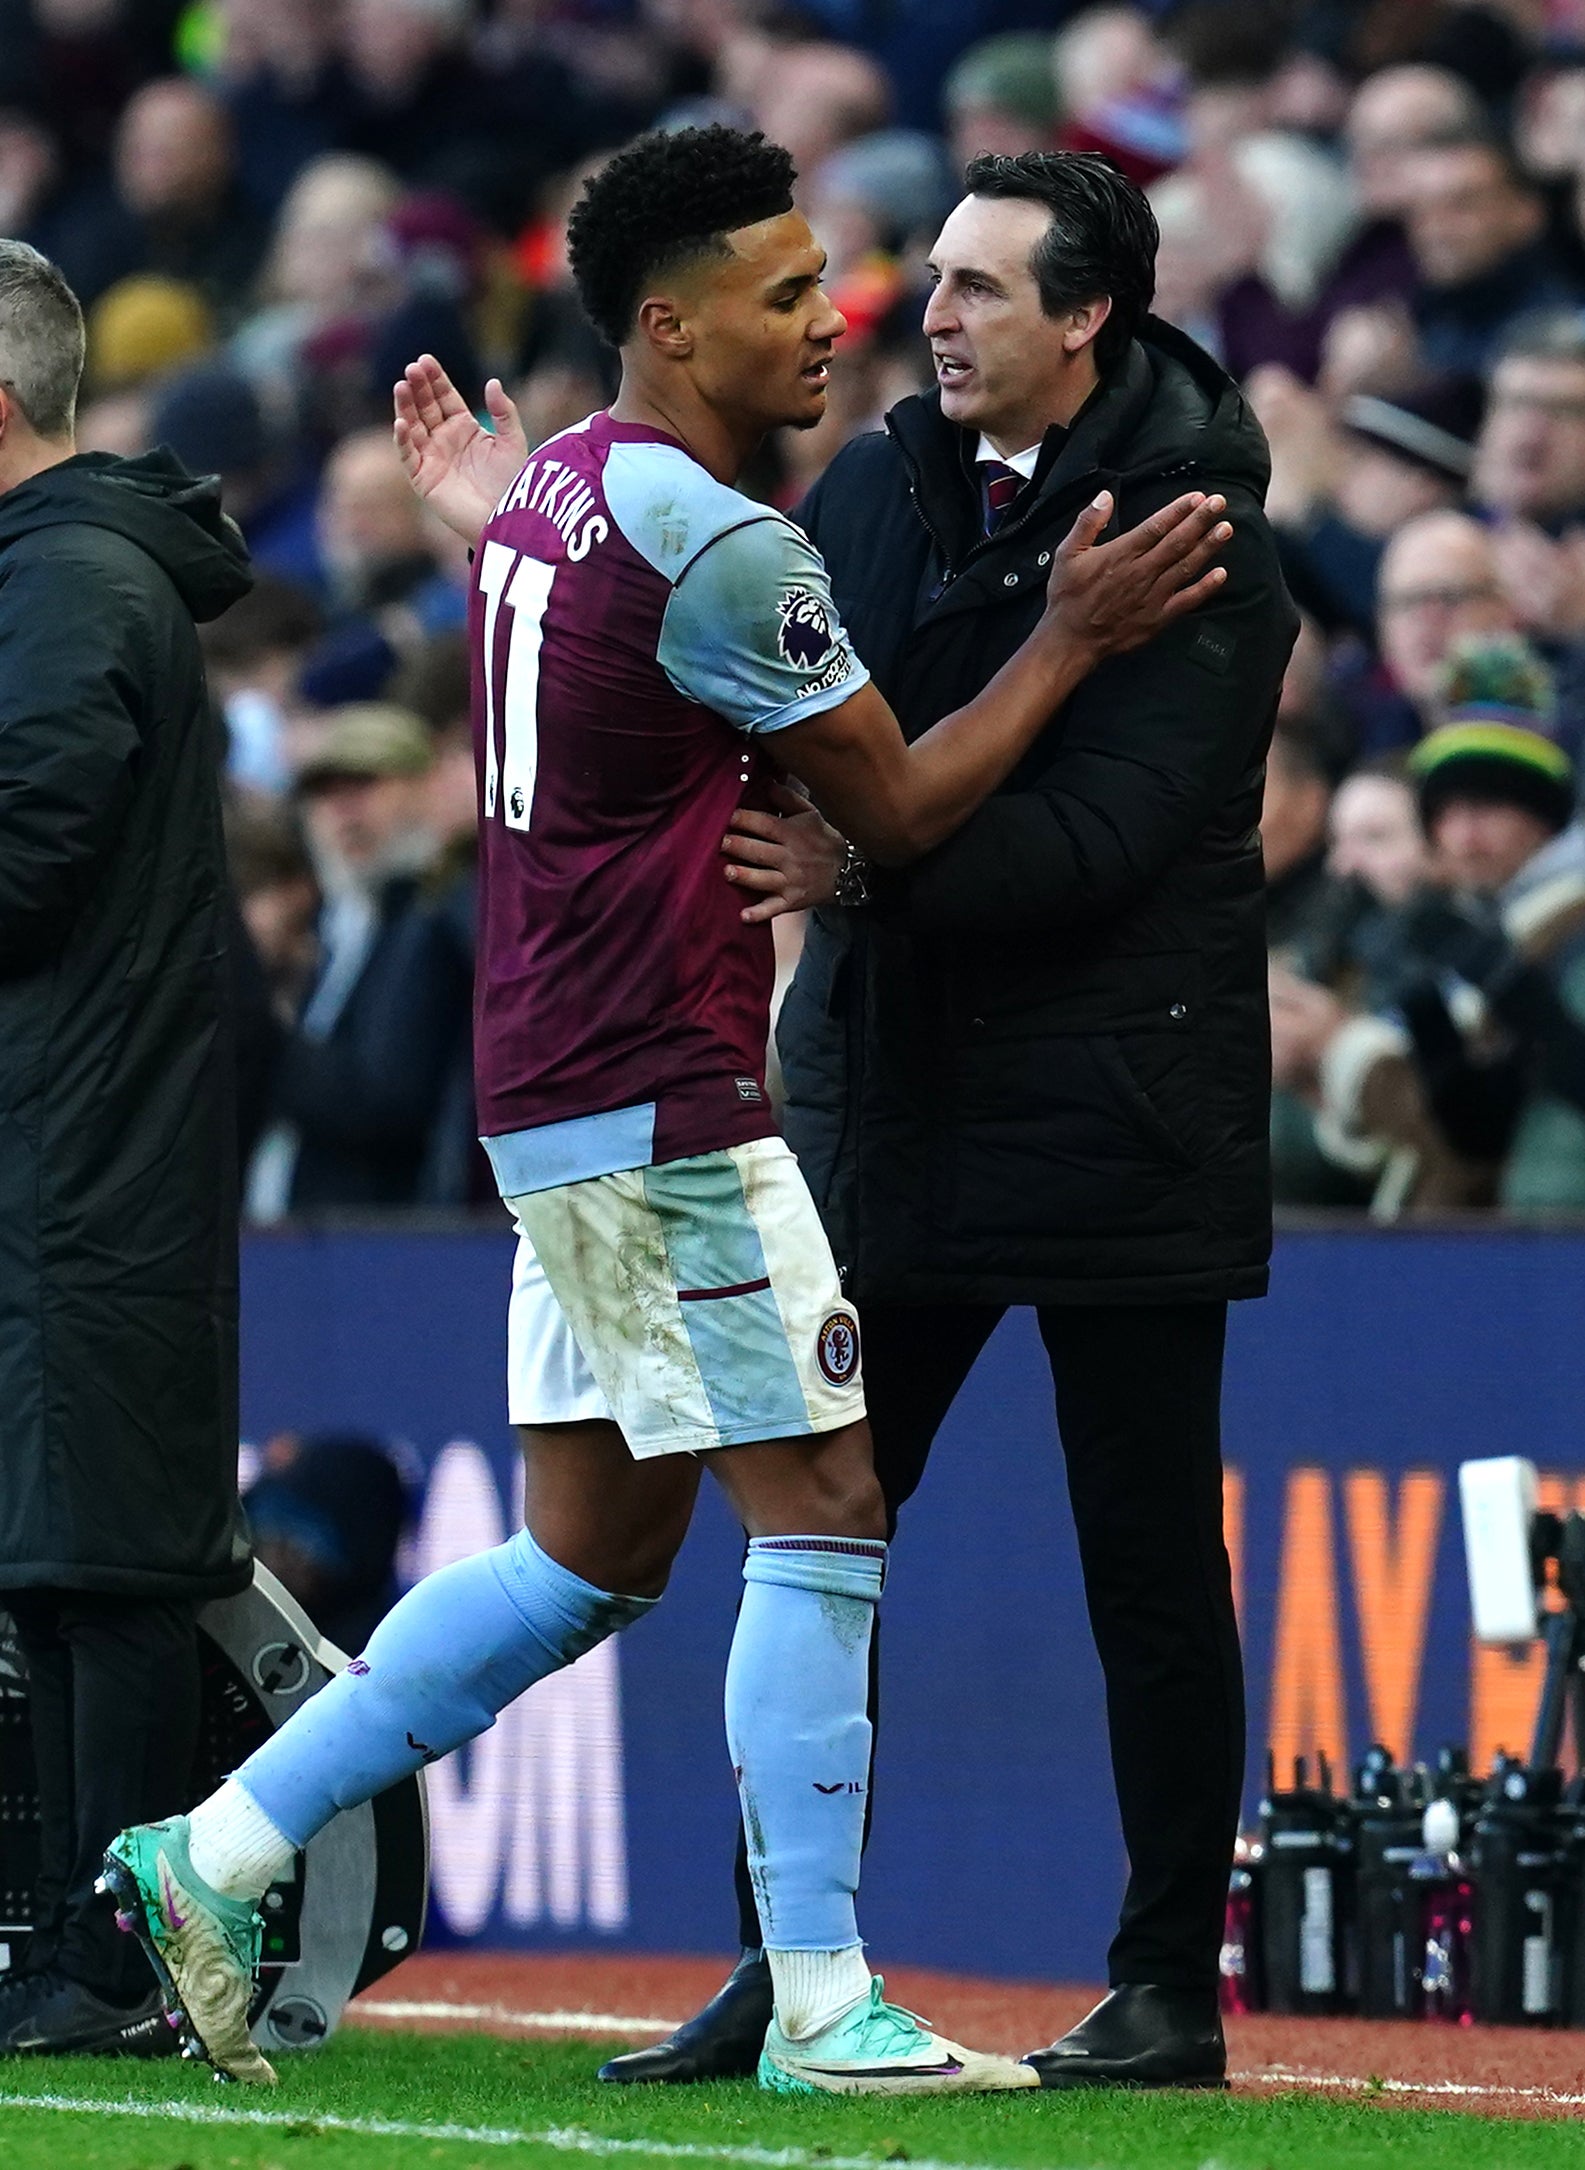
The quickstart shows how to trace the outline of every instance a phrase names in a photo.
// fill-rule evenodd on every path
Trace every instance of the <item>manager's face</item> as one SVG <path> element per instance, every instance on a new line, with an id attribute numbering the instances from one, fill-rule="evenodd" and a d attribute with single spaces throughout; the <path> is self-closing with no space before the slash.
<path id="1" fill-rule="evenodd" d="M 931 344 L 943 413 L 956 424 L 988 434 L 1003 453 L 1035 445 L 1062 409 L 1062 390 L 1073 366 L 1063 341 L 1068 319 L 1046 316 L 1031 265 L 1032 253 L 1047 232 L 1051 215 L 1045 206 L 1025 199 L 997 199 L 969 196 L 952 212 L 937 239 L 929 264 L 934 285 L 922 327 Z"/>

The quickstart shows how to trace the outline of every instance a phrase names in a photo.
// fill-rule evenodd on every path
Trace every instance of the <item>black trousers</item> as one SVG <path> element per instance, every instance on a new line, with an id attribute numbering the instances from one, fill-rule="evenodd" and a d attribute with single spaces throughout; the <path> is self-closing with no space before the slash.
<path id="1" fill-rule="evenodd" d="M 147 1965 L 134 1939 L 116 1932 L 111 1905 L 93 1894 L 105 1847 L 121 1828 L 187 1809 L 199 1736 L 201 1693 L 195 1604 L 183 1601 L 147 1601 L 61 1591 L 0 1592 L 0 1605 L 12 1614 L 26 1662 L 41 1829 L 40 1871 L 29 1966 L 53 1966 L 114 2004 L 139 2002 L 148 1987 Z"/>
<path id="2" fill-rule="evenodd" d="M 1109 1963 L 1109 1981 L 1187 1987 L 1215 1985 L 1244 1764 L 1243 1678 L 1229 1564 L 1222 1533 L 1220 1405 L 1227 1306 L 1218 1302 L 1155 1307 L 1040 1307 L 1037 1318 L 1050 1363 L 1089 1616 L 1105 1680 L 1112 1767 L 1130 1873 Z M 995 1306 L 904 1306 L 862 1304 L 864 1373 L 877 1470 L 892 1524 L 920 1482 L 935 1435 L 1003 1311 Z M 737 1871 L 741 1940 L 761 1942 L 741 1837 Z M 878 1716 L 877 1678 L 872 1664 L 870 1718 Z"/>

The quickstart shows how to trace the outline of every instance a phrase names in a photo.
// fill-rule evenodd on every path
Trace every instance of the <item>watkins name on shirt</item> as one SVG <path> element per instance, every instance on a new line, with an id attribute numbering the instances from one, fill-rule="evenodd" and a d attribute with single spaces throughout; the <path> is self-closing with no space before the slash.
<path id="1" fill-rule="evenodd" d="M 527 510 L 541 514 L 560 532 L 570 561 L 581 562 L 593 546 L 606 538 L 610 530 L 604 516 L 590 511 L 598 499 L 582 476 L 555 459 L 531 459 L 496 506 L 493 519 L 509 512 Z"/>

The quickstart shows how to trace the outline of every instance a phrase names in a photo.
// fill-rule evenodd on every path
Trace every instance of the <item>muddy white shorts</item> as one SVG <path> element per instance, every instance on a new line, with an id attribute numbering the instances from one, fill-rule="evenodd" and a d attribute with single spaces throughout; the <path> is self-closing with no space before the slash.
<path id="1" fill-rule="evenodd" d="M 683 1160 L 597 1177 L 508 1199 L 521 1235 L 509 1317 L 509 1405 L 512 1422 L 539 1424 L 612 1416 L 637 1459 L 809 1435 L 838 1428 L 864 1417 L 857 1320 L 841 1289 L 827 1239 L 794 1157 L 778 1137 Z"/>

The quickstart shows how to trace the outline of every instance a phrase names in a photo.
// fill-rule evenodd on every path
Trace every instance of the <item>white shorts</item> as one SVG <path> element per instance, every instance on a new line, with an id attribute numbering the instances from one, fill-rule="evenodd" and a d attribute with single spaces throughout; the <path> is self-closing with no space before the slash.
<path id="1" fill-rule="evenodd" d="M 856 1317 L 841 1288 L 824 1230 L 791 1152 L 777 1137 L 686 1160 L 594 1178 L 508 1199 L 521 1233 L 508 1320 L 509 1414 L 515 1424 L 544 1424 L 612 1417 L 636 1459 L 815 1434 L 858 1421 L 864 1414 Z"/>

